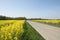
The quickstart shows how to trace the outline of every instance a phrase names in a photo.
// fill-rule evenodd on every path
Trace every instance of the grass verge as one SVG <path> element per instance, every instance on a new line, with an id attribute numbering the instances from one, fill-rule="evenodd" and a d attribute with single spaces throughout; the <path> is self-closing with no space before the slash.
<path id="1" fill-rule="evenodd" d="M 21 38 L 21 40 L 46 40 L 33 28 L 30 24 L 26 23 L 25 23 L 24 27 L 25 31 L 23 34 Z"/>

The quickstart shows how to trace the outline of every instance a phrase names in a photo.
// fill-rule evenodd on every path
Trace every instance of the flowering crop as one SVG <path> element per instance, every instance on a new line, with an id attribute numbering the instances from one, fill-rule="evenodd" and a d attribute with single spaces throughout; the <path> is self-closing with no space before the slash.
<path id="1" fill-rule="evenodd" d="M 25 21 L 25 20 L 0 20 L 0 40 L 21 40 L 19 39 L 24 32 L 23 26 Z"/>
<path id="2" fill-rule="evenodd" d="M 49 23 L 56 24 L 60 23 L 60 20 L 35 20 L 33 21 L 42 22 Z"/>

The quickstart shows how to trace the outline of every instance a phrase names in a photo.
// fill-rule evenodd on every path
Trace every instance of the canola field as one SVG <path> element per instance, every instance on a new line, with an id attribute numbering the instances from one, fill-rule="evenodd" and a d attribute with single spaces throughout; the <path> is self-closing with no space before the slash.
<path id="1" fill-rule="evenodd" d="M 24 28 L 23 27 L 25 20 L 0 20 L 0 40 L 20 40 L 20 38 L 24 32 Z"/>
<path id="2" fill-rule="evenodd" d="M 60 28 L 60 20 L 34 20 L 34 21 L 42 23 L 51 24 L 52 25 L 59 26 Z"/>

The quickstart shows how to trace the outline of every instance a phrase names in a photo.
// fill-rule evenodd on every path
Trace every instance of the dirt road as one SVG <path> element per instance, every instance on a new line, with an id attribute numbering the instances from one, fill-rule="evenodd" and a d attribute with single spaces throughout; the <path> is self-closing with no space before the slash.
<path id="1" fill-rule="evenodd" d="M 26 21 L 38 32 L 47 40 L 60 40 L 60 28 L 48 25 L 40 23 L 30 21 Z"/>

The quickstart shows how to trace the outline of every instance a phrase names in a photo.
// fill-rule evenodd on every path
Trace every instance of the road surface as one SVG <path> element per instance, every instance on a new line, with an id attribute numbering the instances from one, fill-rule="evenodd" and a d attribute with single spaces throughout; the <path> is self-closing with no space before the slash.
<path id="1" fill-rule="evenodd" d="M 60 28 L 48 25 L 44 24 L 31 21 L 26 21 L 38 32 L 39 32 L 40 35 L 44 37 L 42 38 L 45 38 L 47 40 L 60 40 Z"/>

